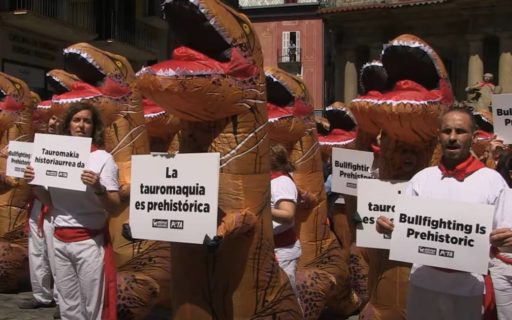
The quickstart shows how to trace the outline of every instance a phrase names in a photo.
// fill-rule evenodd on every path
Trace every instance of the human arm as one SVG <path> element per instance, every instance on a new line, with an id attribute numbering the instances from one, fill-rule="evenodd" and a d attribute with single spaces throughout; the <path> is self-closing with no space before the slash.
<path id="1" fill-rule="evenodd" d="M 295 202 L 294 202 L 290 200 L 280 200 L 271 211 L 274 222 L 275 221 L 282 224 L 288 224 L 294 221 L 295 211 L 296 206 Z"/>
<path id="2" fill-rule="evenodd" d="M 112 213 L 116 211 L 120 204 L 120 199 L 118 190 L 107 190 L 106 186 L 101 183 L 100 175 L 88 169 L 84 169 L 81 175 L 81 179 L 83 183 L 91 187 L 98 198 L 102 204 L 103 208 L 110 213 Z"/>

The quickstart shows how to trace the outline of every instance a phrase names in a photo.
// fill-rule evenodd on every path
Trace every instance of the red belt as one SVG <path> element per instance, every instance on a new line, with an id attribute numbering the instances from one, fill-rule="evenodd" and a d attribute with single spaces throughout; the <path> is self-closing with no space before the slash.
<path id="1" fill-rule="evenodd" d="M 276 248 L 287 247 L 294 244 L 296 242 L 297 238 L 295 232 L 293 228 L 290 228 L 281 233 L 277 234 L 274 235 L 274 243 Z"/>

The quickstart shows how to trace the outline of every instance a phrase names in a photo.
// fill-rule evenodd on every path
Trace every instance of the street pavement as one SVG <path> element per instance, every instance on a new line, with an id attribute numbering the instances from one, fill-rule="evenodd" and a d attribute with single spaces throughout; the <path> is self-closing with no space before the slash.
<path id="1" fill-rule="evenodd" d="M 55 308 L 25 309 L 19 309 L 18 305 L 24 300 L 28 300 L 32 298 L 32 292 L 19 292 L 21 293 L 4 294 L 0 294 L 0 320 L 52 320 Z M 156 308 L 147 318 L 146 320 L 169 320 L 169 310 L 161 308 L 160 309 Z M 322 317 L 322 320 L 342 320 L 344 319 L 328 316 L 326 317 Z M 346 320 L 357 320 L 358 316 L 352 316 Z"/>

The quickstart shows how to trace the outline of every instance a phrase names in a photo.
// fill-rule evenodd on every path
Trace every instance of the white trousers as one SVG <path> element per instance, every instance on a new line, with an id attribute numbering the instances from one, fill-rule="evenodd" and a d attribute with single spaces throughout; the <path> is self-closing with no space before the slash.
<path id="1" fill-rule="evenodd" d="M 301 254 L 301 248 L 300 241 L 296 239 L 296 242 L 292 245 L 287 247 L 283 247 L 275 248 L 274 251 L 279 265 L 287 275 L 294 291 L 297 295 L 295 276 L 297 267 L 297 261 Z"/>
<path id="2" fill-rule="evenodd" d="M 454 295 L 438 292 L 415 286 L 409 283 L 408 289 L 407 306 L 407 319 L 410 320 L 469 320 L 482 320 L 482 307 L 483 295 L 473 296 L 464 296 Z"/>
<path id="3" fill-rule="evenodd" d="M 29 221 L 29 237 L 28 241 L 30 277 L 34 299 L 41 303 L 48 304 L 55 300 L 58 304 L 58 290 L 52 290 L 52 284 L 54 277 L 55 266 L 54 261 L 53 234 L 53 227 L 51 215 L 47 215 L 43 221 L 43 235 L 39 236 L 37 223 L 41 208 L 41 203 L 34 199 L 34 203 Z"/>
<path id="4" fill-rule="evenodd" d="M 67 243 L 54 238 L 56 274 L 56 284 L 59 289 L 60 298 L 59 302 L 61 318 L 65 320 L 101 320 L 104 286 L 104 267 L 103 259 L 104 255 L 103 244 L 104 235 L 101 234 L 91 239 L 75 242 Z"/>
<path id="5" fill-rule="evenodd" d="M 497 311 L 499 320 L 508 320 L 512 319 L 512 265 L 506 263 L 496 258 L 492 258 L 490 264 L 490 270 L 495 294 Z M 502 253 L 500 254 L 507 258 L 512 259 L 512 253 Z"/>

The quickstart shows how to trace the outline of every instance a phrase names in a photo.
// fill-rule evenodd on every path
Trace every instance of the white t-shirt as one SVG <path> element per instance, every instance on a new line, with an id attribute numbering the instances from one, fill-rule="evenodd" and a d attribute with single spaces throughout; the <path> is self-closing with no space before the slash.
<path id="1" fill-rule="evenodd" d="M 461 182 L 452 177 L 443 177 L 440 170 L 437 166 L 424 169 L 416 174 L 409 182 L 404 193 L 408 195 L 417 196 L 424 198 L 447 200 L 482 204 L 495 205 L 493 229 L 500 223 L 496 220 L 504 215 L 504 210 L 501 198 L 505 188 L 507 188 L 505 180 L 497 172 L 488 168 L 481 168 L 467 177 Z M 411 271 L 410 282 L 416 286 L 432 290 L 456 295 L 469 296 L 481 295 L 484 291 L 483 275 L 464 272 L 446 272 L 427 266 L 414 264 Z"/>
<path id="2" fill-rule="evenodd" d="M 297 202 L 298 193 L 295 184 L 291 178 L 285 175 L 284 175 L 271 180 L 271 208 L 275 208 L 277 203 L 282 200 L 287 200 L 291 201 L 295 203 Z M 283 224 L 273 221 L 273 234 L 279 234 L 289 229 L 294 226 L 294 222 L 287 224 Z"/>
<path id="3" fill-rule="evenodd" d="M 54 222 L 55 227 L 83 227 L 94 230 L 101 229 L 105 226 L 107 214 L 93 189 L 88 185 L 85 192 L 50 187 L 49 190 L 53 206 L 52 215 L 55 217 Z M 118 168 L 111 154 L 103 150 L 98 150 L 91 153 L 89 164 L 89 169 L 100 175 L 100 183 L 105 186 L 107 191 L 118 191 L 119 187 L 118 182 Z"/>

